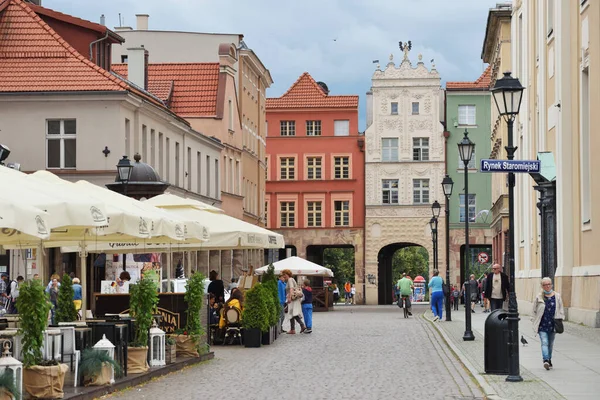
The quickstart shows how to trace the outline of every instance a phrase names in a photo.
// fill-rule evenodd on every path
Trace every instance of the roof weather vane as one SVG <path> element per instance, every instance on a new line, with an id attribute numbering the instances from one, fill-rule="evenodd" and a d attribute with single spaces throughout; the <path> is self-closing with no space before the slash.
<path id="1" fill-rule="evenodd" d="M 411 41 L 409 41 L 403 44 L 402 40 L 401 42 L 400 40 L 399 45 L 400 50 L 404 52 L 404 57 L 403 61 L 406 60 L 408 60 L 408 52 L 412 49 L 412 45 Z"/>

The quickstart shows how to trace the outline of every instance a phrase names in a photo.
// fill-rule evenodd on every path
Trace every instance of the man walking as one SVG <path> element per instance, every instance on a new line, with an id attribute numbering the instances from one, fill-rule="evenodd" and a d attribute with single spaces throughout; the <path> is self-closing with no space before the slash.
<path id="1" fill-rule="evenodd" d="M 485 290 L 487 283 L 487 275 L 484 275 L 483 279 L 481 281 L 481 296 L 482 306 L 484 309 L 483 313 L 488 313 L 490 312 L 489 301 L 490 300 L 485 297 Z"/>
<path id="2" fill-rule="evenodd" d="M 402 300 L 406 301 L 406 306 L 408 310 L 409 315 L 412 315 L 411 308 L 410 297 L 412 293 L 412 289 L 414 288 L 413 281 L 409 278 L 403 272 L 403 278 L 399 280 L 398 285 L 400 289 L 400 295 L 401 297 L 398 302 L 398 306 L 402 308 Z"/>
<path id="3" fill-rule="evenodd" d="M 280 315 L 280 319 L 279 323 L 281 332 L 286 333 L 283 329 L 283 325 L 285 314 L 284 308 L 286 307 L 286 287 L 285 276 L 280 273 L 278 281 L 278 296 L 281 307 Z"/>
<path id="4" fill-rule="evenodd" d="M 502 309 L 504 301 L 505 301 L 508 295 L 509 287 L 509 279 L 507 275 L 502 272 L 502 266 L 496 263 L 492 267 L 492 272 L 487 277 L 485 291 L 485 298 L 489 299 L 491 312 L 497 309 Z"/>
<path id="5" fill-rule="evenodd" d="M 345 303 L 346 305 L 351 304 L 351 283 L 348 281 L 347 281 L 344 286 L 345 294 Z"/>

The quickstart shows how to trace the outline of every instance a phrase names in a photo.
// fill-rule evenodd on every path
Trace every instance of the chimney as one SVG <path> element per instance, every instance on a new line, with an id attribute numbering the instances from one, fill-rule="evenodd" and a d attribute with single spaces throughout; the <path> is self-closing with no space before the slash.
<path id="1" fill-rule="evenodd" d="M 368 128 L 373 122 L 373 95 L 372 91 L 368 91 L 366 94 L 366 127 Z"/>
<path id="2" fill-rule="evenodd" d="M 103 13 L 100 17 L 100 23 L 101 25 L 105 25 L 105 16 Z"/>
<path id="3" fill-rule="evenodd" d="M 136 14 L 136 30 L 148 30 L 148 25 L 149 15 L 147 14 Z"/>
<path id="4" fill-rule="evenodd" d="M 120 26 L 118 27 L 114 27 L 114 31 L 117 32 L 132 31 L 133 29 L 132 27 L 124 26 Z"/>
<path id="5" fill-rule="evenodd" d="M 131 48 L 127 49 L 128 54 L 127 60 L 128 76 L 128 80 L 137 86 L 146 90 L 148 86 L 148 52 L 142 45 L 141 47 Z"/>

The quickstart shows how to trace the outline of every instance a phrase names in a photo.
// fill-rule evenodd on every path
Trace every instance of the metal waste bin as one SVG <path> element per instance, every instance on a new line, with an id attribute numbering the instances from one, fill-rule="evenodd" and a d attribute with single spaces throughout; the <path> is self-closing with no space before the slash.
<path id="1" fill-rule="evenodd" d="M 486 373 L 491 374 L 497 374 L 501 375 L 509 373 L 508 341 L 508 322 L 507 320 L 508 312 L 501 309 L 497 309 L 490 313 L 485 321 L 484 334 L 484 368 Z"/>

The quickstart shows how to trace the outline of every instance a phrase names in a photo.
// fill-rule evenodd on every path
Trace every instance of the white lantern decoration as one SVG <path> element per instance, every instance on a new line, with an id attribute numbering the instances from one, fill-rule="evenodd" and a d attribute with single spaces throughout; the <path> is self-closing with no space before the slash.
<path id="1" fill-rule="evenodd" d="M 104 351 L 106 352 L 111 359 L 114 359 L 115 346 L 107 339 L 105 334 L 104 334 L 101 340 L 96 343 L 93 347 L 95 350 Z M 111 384 L 115 382 L 114 375 L 114 368 L 111 364 L 111 378 L 110 382 Z"/>
<path id="2" fill-rule="evenodd" d="M 166 365 L 165 356 L 165 332 L 158 328 L 155 320 L 153 325 L 149 332 L 150 332 L 150 366 L 162 366 Z"/>
<path id="3" fill-rule="evenodd" d="M 22 391 L 22 363 L 16 359 L 12 357 L 10 350 L 11 348 L 11 341 L 4 341 L 3 345 L 4 349 L 3 355 L 0 358 L 0 374 L 10 374 L 14 382 L 16 388 L 18 388 L 20 394 Z M 18 398 L 21 399 L 22 395 Z"/>

